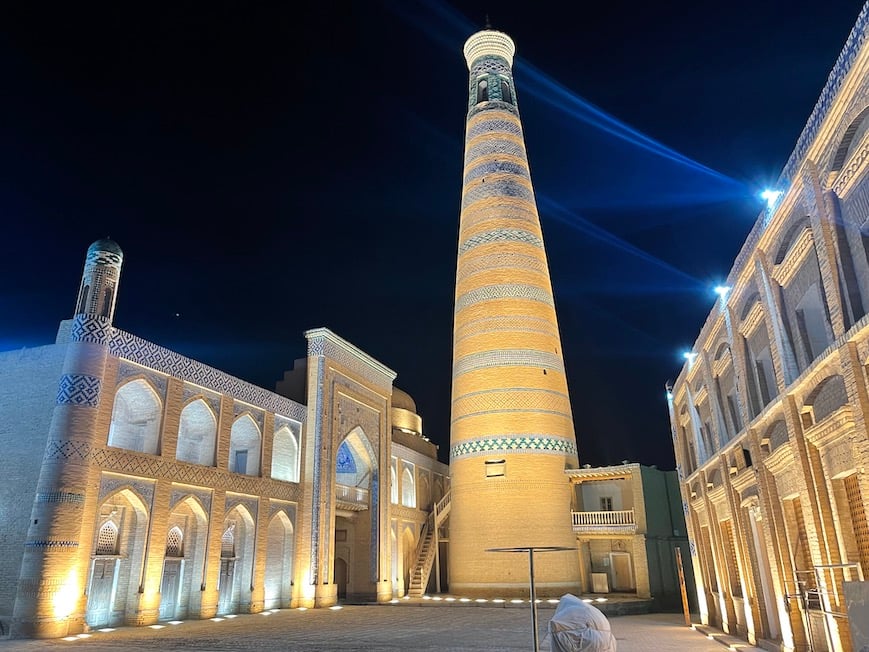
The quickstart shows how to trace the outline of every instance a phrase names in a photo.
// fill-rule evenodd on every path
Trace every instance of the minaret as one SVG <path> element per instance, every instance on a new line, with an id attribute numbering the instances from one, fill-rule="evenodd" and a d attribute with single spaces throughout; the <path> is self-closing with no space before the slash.
<path id="1" fill-rule="evenodd" d="M 515 47 L 509 35 L 487 28 L 469 37 L 463 48 L 470 74 L 455 300 L 450 448 L 451 480 L 449 583 L 450 593 L 475 596 L 528 596 L 529 555 L 487 552 L 489 548 L 532 546 L 577 547 L 571 521 L 571 486 L 563 470 L 578 466 L 577 448 L 548 266 L 523 138 L 511 68 Z M 537 594 L 557 596 L 579 590 L 578 553 L 571 551 L 535 555 L 534 562 Z"/>
<path id="2" fill-rule="evenodd" d="M 94 453 L 105 444 L 105 432 L 98 428 L 98 419 L 118 285 L 123 259 L 121 248 L 113 240 L 103 239 L 93 243 L 88 249 L 51 421 L 24 548 L 11 628 L 13 638 L 55 638 L 85 631 L 86 585 L 90 567 L 91 535 L 99 484 L 99 468 L 94 461 Z"/>

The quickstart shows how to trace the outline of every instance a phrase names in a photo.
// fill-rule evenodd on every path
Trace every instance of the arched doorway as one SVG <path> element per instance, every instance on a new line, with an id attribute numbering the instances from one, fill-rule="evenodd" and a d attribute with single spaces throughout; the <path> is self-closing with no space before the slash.
<path id="1" fill-rule="evenodd" d="M 251 584 L 254 538 L 254 521 L 249 511 L 243 505 L 237 505 L 229 511 L 225 520 L 221 540 L 221 550 L 220 571 L 218 583 L 218 614 L 238 613 L 249 608 L 251 597 L 250 588 Z"/>
<path id="2" fill-rule="evenodd" d="M 201 593 L 198 589 L 202 582 L 204 567 L 207 532 L 207 517 L 204 509 L 195 497 L 189 496 L 175 504 L 169 515 L 160 593 L 161 597 L 159 616 L 161 620 L 185 618 L 192 614 L 198 614 L 201 606 Z"/>
<path id="3" fill-rule="evenodd" d="M 335 556 L 334 571 L 333 581 L 337 588 L 337 593 L 338 599 L 345 599 L 347 596 L 347 584 L 348 568 L 347 563 L 343 558 Z"/>
<path id="4" fill-rule="evenodd" d="M 148 511 L 140 497 L 127 487 L 118 491 L 104 500 L 98 510 L 94 530 L 93 552 L 88 583 L 86 621 L 91 628 L 124 625 L 127 605 L 137 605 L 137 595 L 145 549 L 145 533 L 147 529 Z"/>
<path id="5" fill-rule="evenodd" d="M 335 523 L 333 575 L 338 578 L 339 563 L 344 565 L 339 571 L 347 577 L 344 585 L 338 585 L 345 598 L 357 600 L 376 600 L 379 550 L 379 520 L 378 477 L 376 459 L 373 449 L 361 427 L 355 427 L 339 445 L 336 457 L 335 491 L 337 498 L 337 506 Z"/>
<path id="6" fill-rule="evenodd" d="M 264 605 L 266 609 L 280 608 L 289 606 L 291 599 L 291 584 L 294 548 L 293 527 L 289 518 L 283 510 L 274 515 L 269 524 L 267 535 L 267 543 L 264 582 Z"/>

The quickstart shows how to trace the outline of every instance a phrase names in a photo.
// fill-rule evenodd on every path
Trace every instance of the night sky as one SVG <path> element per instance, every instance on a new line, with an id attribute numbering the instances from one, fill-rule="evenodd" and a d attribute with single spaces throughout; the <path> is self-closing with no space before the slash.
<path id="1" fill-rule="evenodd" d="M 0 214 L 2 221 L 0 351 L 52 343 L 59 321 L 72 316 L 86 248 L 101 236 L 114 238 L 125 254 L 114 325 L 270 390 L 306 349 L 304 330 L 326 326 L 399 373 L 395 385 L 412 395 L 442 461 L 448 461 L 453 303 L 468 74 L 461 47 L 486 22 L 512 36 L 517 46 L 514 76 L 554 289 L 581 461 L 595 466 L 628 460 L 674 469 L 664 385 L 676 377 L 716 298 L 711 289 L 726 276 L 762 205 L 758 192 L 777 180 L 863 5 L 856 0 L 818 2 L 692 1 L 573 3 L 537 2 L 7 2 L 0 9 Z"/>

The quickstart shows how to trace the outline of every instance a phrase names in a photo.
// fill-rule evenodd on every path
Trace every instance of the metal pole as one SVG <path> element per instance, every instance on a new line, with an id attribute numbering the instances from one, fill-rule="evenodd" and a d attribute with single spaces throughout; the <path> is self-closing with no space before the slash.
<path id="1" fill-rule="evenodd" d="M 440 577 L 439 546 L 438 529 L 438 518 L 437 501 L 435 501 L 433 510 L 434 524 L 434 532 L 433 543 L 435 547 L 435 558 L 434 567 L 435 571 L 436 593 L 441 594 Z"/>
<path id="2" fill-rule="evenodd" d="M 533 648 L 534 652 L 539 652 L 539 646 L 537 632 L 537 613 L 536 598 L 534 580 L 534 561 L 533 559 L 534 551 L 533 547 L 529 547 L 529 554 L 530 586 L 530 592 L 532 612 L 532 626 Z"/>
<path id="3" fill-rule="evenodd" d="M 685 623 L 689 628 L 691 625 L 690 613 L 686 589 L 686 586 L 680 548 L 677 544 L 675 547 L 675 555 L 681 594 Z"/>

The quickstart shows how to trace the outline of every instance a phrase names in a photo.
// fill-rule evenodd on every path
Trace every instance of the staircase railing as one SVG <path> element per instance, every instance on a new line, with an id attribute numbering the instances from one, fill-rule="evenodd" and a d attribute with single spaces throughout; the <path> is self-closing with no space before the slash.
<path id="1" fill-rule="evenodd" d="M 410 577 L 410 585 L 407 592 L 410 597 L 422 597 L 425 593 L 435 562 L 438 557 L 438 529 L 444 522 L 450 510 L 450 495 L 448 491 L 445 496 L 434 506 L 421 531 L 415 557 L 416 561 Z M 436 577 L 439 592 L 439 573 Z"/>

